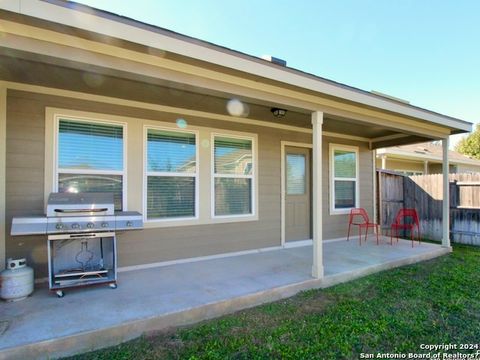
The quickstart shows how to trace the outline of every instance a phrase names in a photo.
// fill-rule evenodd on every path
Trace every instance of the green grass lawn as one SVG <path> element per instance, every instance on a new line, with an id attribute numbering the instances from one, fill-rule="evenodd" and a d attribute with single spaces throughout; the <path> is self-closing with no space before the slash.
<path id="1" fill-rule="evenodd" d="M 78 356 L 74 359 L 300 359 L 307 358 L 330 359 L 359 359 L 361 353 L 423 353 L 428 352 L 420 349 L 420 344 L 459 344 L 480 343 L 480 249 L 467 246 L 455 246 L 452 254 L 429 261 L 384 272 L 322 290 L 307 291 L 288 299 L 264 305 L 191 326 L 140 338 L 118 346 Z"/>

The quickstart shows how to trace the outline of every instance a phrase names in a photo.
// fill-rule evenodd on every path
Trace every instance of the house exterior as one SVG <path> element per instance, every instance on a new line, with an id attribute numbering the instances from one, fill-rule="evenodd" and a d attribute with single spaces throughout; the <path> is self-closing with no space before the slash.
<path id="1" fill-rule="evenodd" d="M 120 271 L 124 271 L 205 257 L 222 256 L 313 243 L 313 277 L 323 277 L 323 241 L 345 237 L 349 208 L 363 206 L 372 216 L 375 211 L 375 149 L 423 141 L 442 140 L 444 176 L 448 176 L 448 139 L 450 135 L 470 131 L 470 123 L 334 82 L 284 66 L 119 16 L 80 5 L 54 0 L 9 0 L 0 4 L 0 215 L 0 265 L 6 257 L 26 257 L 40 280 L 47 274 L 47 248 L 44 236 L 11 237 L 10 230 L 12 217 L 43 213 L 49 193 L 59 191 L 110 191 L 115 193 L 115 208 L 142 212 L 144 219 L 144 230 L 119 233 L 117 239 Z M 276 108 L 287 110 L 284 117 L 276 117 L 271 111 Z M 449 247 L 448 225 L 444 230 L 443 246 Z M 448 204 L 446 200 L 443 215 L 448 220 Z"/>
<path id="2" fill-rule="evenodd" d="M 423 143 L 397 146 L 379 149 L 376 152 L 376 168 L 391 170 L 409 175 L 417 175 L 438 174 L 442 172 L 443 151 L 441 144 L 434 142 L 427 142 Z M 473 173 L 480 172 L 480 160 L 469 157 L 455 151 L 449 150 L 450 173 Z"/>

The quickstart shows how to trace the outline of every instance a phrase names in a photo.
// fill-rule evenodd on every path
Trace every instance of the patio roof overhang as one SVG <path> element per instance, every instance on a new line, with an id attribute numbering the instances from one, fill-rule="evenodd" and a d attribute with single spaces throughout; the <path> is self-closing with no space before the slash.
<path id="1" fill-rule="evenodd" d="M 187 109 L 236 120 L 225 112 L 225 100 L 238 98 L 250 105 L 250 115 L 239 120 L 248 123 L 268 122 L 279 127 L 302 129 L 311 133 L 311 113 L 317 111 L 324 112 L 323 134 L 335 134 L 370 143 L 371 149 L 445 138 L 452 134 L 471 131 L 470 123 L 426 110 L 277 65 L 259 59 L 117 16 L 83 6 L 72 7 L 65 2 L 29 0 L 1 10 L 3 35 L 0 39 L 0 54 L 3 66 L 0 70 L 0 80 L 95 94 L 106 91 L 105 95 L 133 100 L 147 104 L 177 105 Z M 128 95 L 116 89 L 94 88 L 85 83 L 85 74 L 92 76 L 98 75 L 122 81 L 130 86 L 140 86 L 153 90 L 151 94 L 141 91 L 142 95 L 136 100 L 132 90 Z M 282 121 L 272 117 L 270 107 L 280 107 L 288 110 L 287 116 Z M 172 91 L 176 93 L 177 102 L 172 97 Z M 178 102 L 179 94 L 183 103 Z"/>

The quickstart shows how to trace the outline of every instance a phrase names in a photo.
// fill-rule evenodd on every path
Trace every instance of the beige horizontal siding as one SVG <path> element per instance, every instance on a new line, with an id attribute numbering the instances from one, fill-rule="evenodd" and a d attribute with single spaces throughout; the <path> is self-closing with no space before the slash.
<path id="1" fill-rule="evenodd" d="M 403 160 L 393 159 L 387 158 L 386 164 L 386 168 L 393 171 L 397 170 L 402 171 L 415 171 L 424 172 L 424 163 L 422 160 L 421 162 L 413 160 Z M 480 172 L 480 166 L 459 165 L 450 163 L 450 173 L 472 172 Z M 435 174 L 442 173 L 442 163 L 432 163 L 428 162 L 428 174 Z M 377 168 L 381 168 L 381 159 L 376 159 L 376 164 Z"/>
<path id="2" fill-rule="evenodd" d="M 418 171 L 423 172 L 424 170 L 424 164 L 423 162 L 404 160 L 399 160 L 387 158 L 386 161 L 386 168 L 393 171 L 395 170 L 414 171 Z M 381 168 L 381 159 L 377 159 L 376 162 L 378 168 Z"/>
<path id="3" fill-rule="evenodd" d="M 470 165 L 458 164 L 457 167 L 457 173 L 461 173 L 476 172 L 480 172 L 480 166 Z"/>
<path id="4" fill-rule="evenodd" d="M 267 247 L 280 246 L 281 172 L 281 141 L 311 143 L 311 135 L 282 130 L 196 118 L 188 118 L 188 123 L 192 125 L 254 133 L 258 134 L 258 161 L 259 221 L 160 228 L 150 228 L 144 230 L 118 233 L 119 266 L 128 266 Z M 173 123 L 177 117 L 173 114 L 163 114 L 155 111 L 134 109 L 126 107 L 17 91 L 9 91 L 7 102 L 7 166 L 6 189 L 7 231 L 6 245 L 7 256 L 27 257 L 29 262 L 35 269 L 37 278 L 46 276 L 46 238 L 41 236 L 9 237 L 11 220 L 13 216 L 43 213 L 45 133 L 45 107 L 53 107 L 148 119 L 170 119 Z M 334 238 L 345 236 L 347 215 L 329 215 L 328 142 L 360 146 L 360 204 L 372 214 L 372 156 L 365 144 L 325 137 L 323 146 L 324 238 Z"/>

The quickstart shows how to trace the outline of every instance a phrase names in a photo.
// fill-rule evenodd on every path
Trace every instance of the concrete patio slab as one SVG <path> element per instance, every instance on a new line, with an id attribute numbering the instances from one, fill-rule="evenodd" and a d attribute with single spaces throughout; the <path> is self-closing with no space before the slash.
<path id="1" fill-rule="evenodd" d="M 264 303 L 289 297 L 303 290 L 330 286 L 375 272 L 440 256 L 452 251 L 434 244 L 423 243 L 412 248 L 409 241 L 402 240 L 393 246 L 385 243 L 376 246 L 372 240 L 365 245 L 359 246 L 356 240 L 346 241 L 325 242 L 324 249 L 325 278 L 321 280 L 311 278 L 312 247 L 308 246 L 270 251 L 212 260 L 208 260 L 119 273 L 119 287 L 114 290 L 107 287 L 86 288 L 67 292 L 65 298 L 59 299 L 45 288 L 37 289 L 33 295 L 26 300 L 14 303 L 0 303 L 0 321 L 8 321 L 8 327 L 0 337 L 0 359 L 27 359 L 54 358 L 88 351 L 116 344 L 139 336 L 145 332 L 193 323 Z"/>

